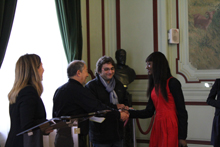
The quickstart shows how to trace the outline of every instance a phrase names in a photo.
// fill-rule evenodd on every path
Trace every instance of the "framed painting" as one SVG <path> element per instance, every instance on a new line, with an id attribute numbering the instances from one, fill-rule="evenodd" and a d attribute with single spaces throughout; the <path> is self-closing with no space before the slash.
<path id="1" fill-rule="evenodd" d="M 220 18 L 220 0 L 185 0 L 183 1 L 178 1 L 178 6 L 180 37 L 180 42 L 179 46 L 180 58 L 178 61 L 178 68 L 179 72 L 183 74 L 188 82 L 212 81 L 218 77 L 220 77 Z"/>

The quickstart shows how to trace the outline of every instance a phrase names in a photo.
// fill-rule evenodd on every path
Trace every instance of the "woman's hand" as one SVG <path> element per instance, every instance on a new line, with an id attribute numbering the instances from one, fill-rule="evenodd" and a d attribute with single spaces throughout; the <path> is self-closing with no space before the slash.
<path id="1" fill-rule="evenodd" d="M 187 147 L 187 143 L 186 140 L 180 139 L 179 142 L 179 147 Z"/>

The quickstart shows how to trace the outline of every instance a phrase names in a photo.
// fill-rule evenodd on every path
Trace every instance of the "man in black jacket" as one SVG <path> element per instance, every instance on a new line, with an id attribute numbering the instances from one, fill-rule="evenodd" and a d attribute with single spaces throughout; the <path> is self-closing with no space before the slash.
<path id="1" fill-rule="evenodd" d="M 113 119 L 115 118 L 125 120 L 128 118 L 128 114 L 127 114 L 123 112 L 119 113 L 116 109 L 113 109 L 104 104 L 99 101 L 84 87 L 82 86 L 86 83 L 86 79 L 88 76 L 87 68 L 85 63 L 81 60 L 74 60 L 74 61 L 70 63 L 67 69 L 67 73 L 68 75 L 69 81 L 57 89 L 54 95 L 53 102 L 53 117 L 67 116 L 71 116 L 75 115 L 84 114 L 91 112 L 95 112 L 97 111 L 109 109 L 113 111 L 111 112 L 106 114 L 106 117 L 109 117 Z M 61 129 L 58 129 L 55 140 L 55 147 L 73 147 L 73 141 L 72 137 L 71 128 L 65 128 Z M 86 147 L 86 140 L 84 140 L 88 132 L 88 122 L 84 121 L 85 122 L 79 123 L 80 132 L 81 131 L 79 135 L 79 147 Z"/>
<path id="2" fill-rule="evenodd" d="M 103 56 L 97 61 L 96 66 L 96 78 L 87 83 L 86 86 L 96 98 L 106 105 L 115 109 L 128 109 L 128 100 L 126 96 L 126 90 L 121 82 L 114 78 L 115 70 L 115 64 L 112 58 L 110 57 Z M 105 120 L 101 123 L 93 122 L 95 121 L 90 121 L 89 130 L 89 136 L 91 141 L 93 145 L 93 147 L 123 147 L 123 122 L 117 118 L 111 118 L 107 116 Z"/>

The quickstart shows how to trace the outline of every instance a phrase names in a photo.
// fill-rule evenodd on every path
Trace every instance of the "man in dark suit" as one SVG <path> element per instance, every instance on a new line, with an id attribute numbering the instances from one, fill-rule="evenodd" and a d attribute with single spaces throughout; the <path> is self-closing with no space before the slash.
<path id="1" fill-rule="evenodd" d="M 99 101 L 85 88 L 82 86 L 86 83 L 86 79 L 88 76 L 87 67 L 83 60 L 75 60 L 74 61 L 70 63 L 67 69 L 67 73 L 68 75 L 69 81 L 57 89 L 54 95 L 53 102 L 54 103 L 53 108 L 53 117 L 68 116 L 83 114 L 96 111 L 109 109 L 113 111 L 109 113 L 108 112 L 106 116 L 113 118 L 122 119 L 123 121 L 127 119 L 128 118 L 128 114 L 121 112 L 119 114 L 119 110 L 113 109 L 103 104 Z M 57 134 L 55 140 L 55 147 L 73 147 L 73 141 L 72 137 L 71 128 L 64 128 L 62 129 L 58 129 Z M 79 123 L 79 127 L 81 131 L 79 135 L 79 147 L 86 147 L 86 143 L 85 136 L 87 135 L 88 131 L 88 121 L 83 121 L 85 122 Z"/>
<path id="2" fill-rule="evenodd" d="M 96 66 L 96 78 L 86 84 L 86 88 L 88 88 L 95 97 L 103 103 L 114 109 L 128 109 L 128 101 L 126 95 L 126 90 L 123 85 L 120 81 L 114 78 L 115 68 L 115 64 L 112 58 L 110 57 L 103 56 L 97 61 Z M 106 118 L 101 124 L 93 121 L 90 121 L 89 130 L 89 136 L 91 141 L 93 145 L 93 147 L 123 147 L 123 125 L 124 123 L 117 118 L 112 118 L 107 116 Z"/>

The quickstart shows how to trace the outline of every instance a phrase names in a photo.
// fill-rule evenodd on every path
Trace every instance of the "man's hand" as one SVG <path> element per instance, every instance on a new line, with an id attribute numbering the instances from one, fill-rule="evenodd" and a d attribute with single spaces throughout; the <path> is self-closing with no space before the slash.
<path id="1" fill-rule="evenodd" d="M 49 133 L 53 132 L 53 127 L 50 127 L 45 130 L 45 134 L 51 134 Z"/>
<path id="2" fill-rule="evenodd" d="M 179 142 L 179 147 L 187 147 L 187 145 L 186 140 L 184 140 L 180 139 Z"/>
<path id="3" fill-rule="evenodd" d="M 128 119 L 129 117 L 129 113 L 123 112 L 125 111 L 120 111 L 121 120 L 124 121 Z"/>
<path id="4" fill-rule="evenodd" d="M 125 105 L 123 104 L 117 104 L 117 109 L 124 109 L 125 107 Z"/>
<path id="5" fill-rule="evenodd" d="M 117 104 L 117 109 L 124 109 L 129 110 L 129 107 L 124 105 L 125 104 Z"/>
<path id="6" fill-rule="evenodd" d="M 129 110 L 129 107 L 127 106 L 125 106 L 124 109 Z"/>

